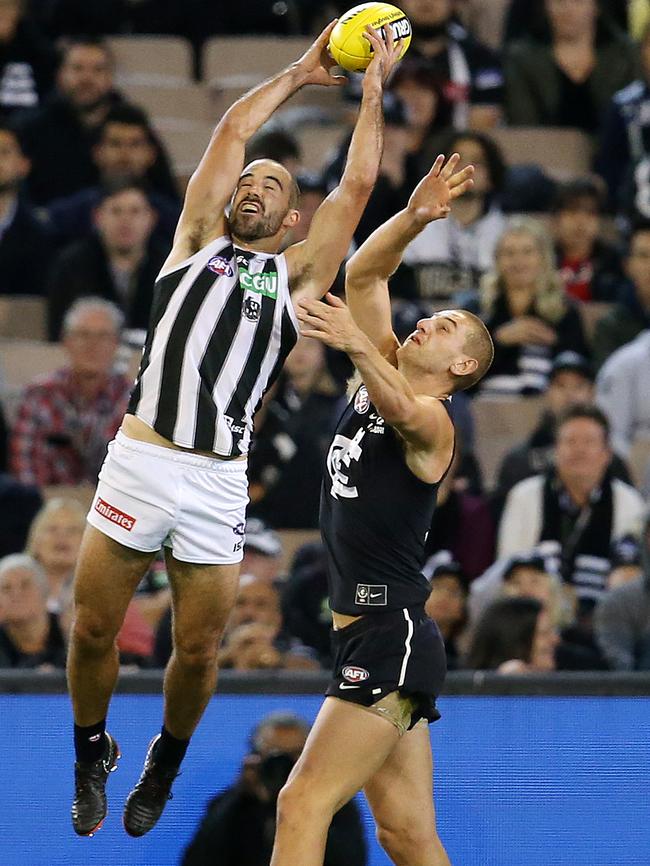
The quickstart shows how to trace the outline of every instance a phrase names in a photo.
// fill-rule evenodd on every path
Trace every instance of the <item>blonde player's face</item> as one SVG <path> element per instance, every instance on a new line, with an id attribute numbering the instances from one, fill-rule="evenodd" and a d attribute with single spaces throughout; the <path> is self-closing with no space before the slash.
<path id="1" fill-rule="evenodd" d="M 464 350 L 466 339 L 466 326 L 462 312 L 451 310 L 446 310 L 435 314 L 431 317 L 418 321 L 416 329 L 406 340 L 398 352 L 398 358 L 407 358 L 424 372 L 441 372 L 449 369 L 453 363 L 466 357 Z"/>

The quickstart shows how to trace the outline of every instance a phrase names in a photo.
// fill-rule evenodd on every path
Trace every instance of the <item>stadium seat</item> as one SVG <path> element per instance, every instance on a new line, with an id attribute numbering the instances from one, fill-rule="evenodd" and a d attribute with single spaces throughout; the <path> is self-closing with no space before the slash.
<path id="1" fill-rule="evenodd" d="M 213 88 L 241 88 L 245 90 L 283 69 L 298 58 L 311 45 L 311 37 L 274 37 L 258 36 L 224 37 L 219 36 L 209 39 L 204 46 L 202 56 L 203 79 Z"/>
<path id="2" fill-rule="evenodd" d="M 316 171 L 322 169 L 326 159 L 345 136 L 345 131 L 339 126 L 308 125 L 295 130 L 302 149 L 302 162 L 307 170 Z"/>
<path id="3" fill-rule="evenodd" d="M 494 487 L 499 466 L 504 455 L 513 447 L 518 444 L 530 434 L 538 422 L 543 406 L 543 397 L 530 397 L 508 398 L 479 396 L 472 402 L 472 409 L 475 425 L 475 453 L 482 471 L 485 487 L 489 490 Z"/>
<path id="4" fill-rule="evenodd" d="M 173 85 L 133 83 L 127 80 L 121 88 L 128 100 L 141 107 L 148 113 L 153 122 L 163 123 L 170 119 L 190 120 L 199 123 L 212 121 L 214 117 L 214 107 L 208 90 L 205 86 L 195 83 L 186 83 Z"/>
<path id="5" fill-rule="evenodd" d="M 36 377 L 53 371 L 65 363 L 65 354 L 62 345 L 21 339 L 0 339 L 0 395 L 8 422 L 12 424 L 23 388 Z"/>
<path id="6" fill-rule="evenodd" d="M 198 164 L 209 141 L 213 128 L 213 124 L 201 123 L 180 118 L 166 118 L 160 119 L 152 118 L 154 126 L 161 137 L 170 155 L 176 176 L 189 177 Z"/>
<path id="7" fill-rule="evenodd" d="M 460 14 L 463 22 L 477 40 L 498 52 L 501 50 L 504 32 L 505 18 L 512 0 L 491 0 L 487 3 L 483 0 L 466 0 L 461 6 Z"/>
<path id="8" fill-rule="evenodd" d="M 108 43 L 115 56 L 116 64 L 116 79 L 119 86 L 127 82 L 135 84 L 152 84 L 172 86 L 176 84 L 189 83 L 193 80 L 193 53 L 189 42 L 182 38 L 163 36 L 116 36 L 108 39 Z"/>
<path id="9" fill-rule="evenodd" d="M 501 148 L 508 165 L 536 163 L 555 179 L 564 180 L 589 173 L 591 166 L 593 146 L 588 136 L 577 129 L 546 127 L 501 127 L 490 130 L 490 135 Z"/>
<path id="10" fill-rule="evenodd" d="M 0 338 L 9 338 L 28 339 L 38 341 L 46 339 L 46 299 L 36 296 L 5 296 L 0 298 Z"/>

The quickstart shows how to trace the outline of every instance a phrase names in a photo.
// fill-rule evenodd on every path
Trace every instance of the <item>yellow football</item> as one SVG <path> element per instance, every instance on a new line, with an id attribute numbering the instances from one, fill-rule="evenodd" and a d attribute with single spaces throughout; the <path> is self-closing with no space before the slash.
<path id="1" fill-rule="evenodd" d="M 334 61 L 344 69 L 355 72 L 363 72 L 372 60 L 373 52 L 371 44 L 365 36 L 367 24 L 380 32 L 385 40 L 385 27 L 391 27 L 395 41 L 401 43 L 400 60 L 410 45 L 412 30 L 410 21 L 402 11 L 394 5 L 378 2 L 368 2 L 356 6 L 348 11 L 339 19 L 330 36 L 329 51 Z"/>

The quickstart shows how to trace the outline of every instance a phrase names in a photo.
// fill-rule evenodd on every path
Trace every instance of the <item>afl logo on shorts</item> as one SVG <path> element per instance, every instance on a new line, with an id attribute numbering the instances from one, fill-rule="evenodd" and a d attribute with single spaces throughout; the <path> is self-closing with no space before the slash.
<path id="1" fill-rule="evenodd" d="M 370 399 L 367 390 L 365 386 L 361 386 L 356 395 L 354 401 L 354 409 L 359 414 L 365 414 L 368 410 L 370 406 Z"/>
<path id="2" fill-rule="evenodd" d="M 207 265 L 208 269 L 219 275 L 224 275 L 231 278 L 234 274 L 234 271 L 229 261 L 221 256 L 214 256 L 208 261 Z"/>
<path id="3" fill-rule="evenodd" d="M 356 666 L 348 665 L 342 668 L 342 675 L 345 680 L 351 683 L 359 683 L 368 679 L 370 675 L 366 669 Z"/>
<path id="4" fill-rule="evenodd" d="M 258 321 L 260 317 L 261 304 L 255 297 L 247 296 L 243 299 L 242 310 L 243 315 L 250 321 Z"/>

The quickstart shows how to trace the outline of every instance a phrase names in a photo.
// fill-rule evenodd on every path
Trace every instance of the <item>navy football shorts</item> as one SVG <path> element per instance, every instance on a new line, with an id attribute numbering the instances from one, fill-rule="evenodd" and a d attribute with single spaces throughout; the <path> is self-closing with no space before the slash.
<path id="1" fill-rule="evenodd" d="M 413 727 L 422 717 L 431 723 L 441 717 L 436 707 L 436 700 L 442 688 L 446 673 L 446 657 L 444 643 L 437 626 L 425 613 L 423 605 L 379 614 L 369 614 L 341 629 L 332 631 L 334 662 L 333 677 L 325 695 L 370 707 L 394 692 L 414 698 L 415 706 L 409 727 Z"/>

